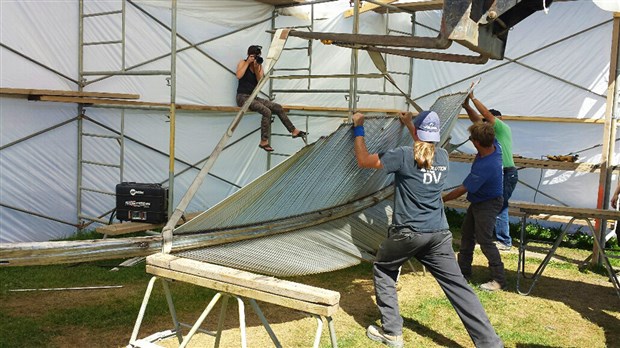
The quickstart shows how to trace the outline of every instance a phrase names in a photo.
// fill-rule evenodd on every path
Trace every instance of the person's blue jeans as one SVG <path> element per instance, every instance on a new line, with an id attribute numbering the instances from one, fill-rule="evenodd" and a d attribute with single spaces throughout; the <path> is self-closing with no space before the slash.
<path id="1" fill-rule="evenodd" d="M 518 181 L 518 170 L 514 167 L 504 168 L 503 177 L 503 196 L 504 200 L 502 208 L 496 219 L 495 230 L 495 235 L 498 242 L 508 246 L 512 246 L 512 239 L 510 235 L 509 221 L 508 206 L 508 202 L 515 188 Z"/>

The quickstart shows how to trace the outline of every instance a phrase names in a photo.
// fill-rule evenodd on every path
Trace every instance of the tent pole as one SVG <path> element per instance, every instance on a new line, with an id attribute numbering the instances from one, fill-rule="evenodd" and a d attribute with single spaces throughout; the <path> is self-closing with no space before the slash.
<path id="1" fill-rule="evenodd" d="M 77 109 L 77 141 L 76 186 L 76 220 L 79 225 L 81 220 L 80 216 L 82 215 L 82 193 L 81 189 L 82 185 L 82 175 L 83 177 L 82 167 L 83 131 L 83 121 L 84 109 L 83 104 L 78 104 Z M 77 85 L 78 91 L 82 92 L 84 85 L 84 36 L 83 38 L 84 30 L 84 7 L 83 0 L 80 0 L 78 7 L 78 16 L 79 20 L 78 25 L 78 81 Z M 78 232 L 81 230 L 78 226 Z"/>
<path id="2" fill-rule="evenodd" d="M 351 54 L 351 64 L 350 71 L 351 75 L 354 75 L 350 78 L 349 101 L 349 110 L 348 121 L 351 122 L 353 113 L 357 108 L 357 83 L 358 63 L 358 49 L 353 47 Z M 354 14 L 352 34 L 359 34 L 359 0 L 355 0 L 353 5 L 354 7 Z"/>
<path id="3" fill-rule="evenodd" d="M 169 191 L 168 216 L 172 216 L 174 199 L 174 176 L 175 154 L 175 143 L 176 99 L 176 66 L 177 22 L 177 0 L 172 0 L 171 15 L 171 63 L 170 86 L 170 122 L 169 167 L 169 178 L 168 185 Z"/>
<path id="4" fill-rule="evenodd" d="M 605 122 L 603 138 L 603 148 L 602 152 L 597 205 L 598 209 L 607 209 L 609 206 L 609 188 L 611 181 L 612 171 L 610 168 L 609 161 L 613 161 L 615 143 L 616 125 L 616 120 L 618 116 L 618 100 L 616 100 L 618 93 L 618 84 L 620 69 L 620 56 L 619 52 L 620 28 L 620 12 L 616 12 L 614 15 L 612 34 L 609 81 L 607 92 L 607 100 L 605 116 Z M 601 248 L 604 248 L 605 240 L 606 220 L 597 220 L 594 237 L 600 242 Z M 594 244 L 591 264 L 596 265 L 600 263 L 599 252 L 596 242 Z"/>

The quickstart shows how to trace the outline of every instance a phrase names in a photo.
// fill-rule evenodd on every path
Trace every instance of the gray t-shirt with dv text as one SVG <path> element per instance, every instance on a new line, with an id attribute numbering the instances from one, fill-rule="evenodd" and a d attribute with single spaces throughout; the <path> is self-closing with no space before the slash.
<path id="1" fill-rule="evenodd" d="M 394 185 L 395 185 L 393 218 L 392 223 L 396 228 L 405 227 L 417 232 L 435 232 L 449 229 L 443 206 L 442 195 L 447 177 L 449 166 L 449 157 L 447 151 L 437 147 L 431 170 L 427 170 L 419 167 L 414 159 L 413 148 L 409 146 L 404 146 L 389 151 L 381 155 L 380 159 L 383 166 L 388 172 L 395 174 Z"/>

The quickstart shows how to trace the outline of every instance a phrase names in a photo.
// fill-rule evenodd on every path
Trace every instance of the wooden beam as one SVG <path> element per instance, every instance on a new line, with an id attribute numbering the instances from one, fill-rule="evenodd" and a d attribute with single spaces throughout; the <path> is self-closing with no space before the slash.
<path id="1" fill-rule="evenodd" d="M 103 99 L 83 97 L 54 96 L 42 95 L 40 96 L 35 96 L 36 100 L 42 101 L 85 104 L 106 105 L 131 106 L 138 106 L 161 107 L 169 107 L 169 104 L 163 103 L 159 103 L 139 101 L 128 100 L 108 99 Z"/>
<path id="2" fill-rule="evenodd" d="M 520 157 L 513 157 L 516 167 L 535 168 L 550 169 L 571 171 L 586 172 L 594 173 L 600 171 L 600 164 L 590 163 L 564 162 Z M 456 162 L 471 163 L 475 157 L 475 154 L 452 153 L 450 156 L 450 160 Z M 619 170 L 618 166 L 613 166 L 612 170 Z"/>
<path id="3" fill-rule="evenodd" d="M 615 118 L 614 111 L 617 107 L 618 102 L 615 98 L 618 87 L 618 77 L 617 63 L 620 58 L 620 17 L 614 15 L 612 34 L 610 64 L 605 117 L 605 124 L 603 132 L 603 142 L 601 158 L 602 167 L 600 173 L 597 200 L 597 208 L 607 208 L 609 203 L 609 190 L 608 185 L 611 181 L 612 172 L 607 170 L 614 156 L 614 149 L 617 123 Z M 600 226 L 599 220 L 593 235 L 598 241 L 605 242 L 602 236 L 605 231 Z M 591 262 L 593 266 L 600 262 L 596 243 L 593 248 L 593 256 Z"/>
<path id="4" fill-rule="evenodd" d="M 162 228 L 165 224 L 154 224 L 138 222 L 126 222 L 122 223 L 118 223 L 107 225 L 100 226 L 96 228 L 96 232 L 103 234 L 110 235 L 119 235 L 158 229 Z M 196 212 L 185 215 L 187 219 L 190 220 L 199 215 L 199 212 Z M 184 222 L 180 221 L 177 225 L 180 225 Z"/>
<path id="5" fill-rule="evenodd" d="M 322 111 L 330 112 L 328 111 L 336 112 L 340 112 L 347 113 L 350 109 L 343 107 L 335 107 L 311 106 L 288 105 L 283 105 L 283 108 L 288 111 L 289 110 Z M 403 110 L 392 109 L 370 108 L 358 108 L 357 111 L 362 112 L 371 112 L 393 114 L 397 114 Z"/>
<path id="6" fill-rule="evenodd" d="M 14 89 L 0 88 L 0 94 L 15 95 L 22 95 L 31 96 L 33 101 L 41 101 L 116 106 L 120 108 L 125 106 L 138 107 L 159 107 L 168 108 L 171 104 L 148 102 L 135 100 L 116 100 L 121 98 L 128 99 L 137 99 L 140 95 L 119 94 L 92 92 L 81 92 L 23 89 Z M 566 117 L 520 116 L 515 116 L 505 115 L 502 120 L 513 121 L 544 122 L 561 123 L 573 123 L 604 124 L 605 121 L 601 119 L 581 119 Z M 175 109 L 187 111 L 207 111 L 230 112 L 238 112 L 241 108 L 234 106 L 220 106 L 188 104 L 177 104 Z M 342 112 L 348 112 L 348 108 L 340 107 L 318 106 L 288 105 L 282 105 L 285 110 L 327 111 Z M 393 114 L 397 114 L 403 110 L 375 108 L 361 108 L 357 111 L 364 112 L 373 112 Z M 468 115 L 460 114 L 458 119 L 468 119 Z M 117 98 L 115 99 L 102 99 L 105 94 L 109 98 Z M 112 95 L 119 95 L 125 97 L 115 97 Z"/>
<path id="7" fill-rule="evenodd" d="M 97 105 L 102 105 L 117 106 L 121 108 L 124 106 L 133 106 L 138 107 L 143 106 L 168 107 L 171 105 L 164 103 L 158 103 L 139 101 L 104 99 L 78 97 L 58 96 L 53 96 L 43 95 L 33 100 L 40 101 L 71 103 L 77 103 Z M 176 110 L 195 111 L 209 111 L 232 112 L 238 112 L 241 107 L 231 106 L 218 106 L 206 105 L 184 104 L 176 104 Z M 328 111 L 347 112 L 349 108 L 337 107 L 311 106 L 289 105 L 283 105 L 284 110 Z M 371 108 L 360 108 L 359 112 L 379 112 L 396 114 L 402 110 L 391 109 Z"/>
<path id="8" fill-rule="evenodd" d="M 256 300 L 276 304 L 284 307 L 296 309 L 305 312 L 331 317 L 336 313 L 339 307 L 338 305 L 333 305 L 329 306 L 320 304 L 315 304 L 292 298 L 288 298 L 265 292 L 243 287 L 233 284 L 228 284 L 220 282 L 207 278 L 198 276 L 191 273 L 173 271 L 168 269 L 146 265 L 146 272 L 164 278 L 165 278 L 184 282 L 215 290 L 220 292 L 229 293 L 245 297 L 252 298 Z"/>
<path id="9" fill-rule="evenodd" d="M 509 215 L 521 217 L 524 213 L 524 211 L 528 211 L 528 218 L 532 219 L 565 224 L 569 223 L 573 216 L 585 216 L 593 218 L 600 215 L 599 210 L 588 208 L 577 208 L 538 204 L 518 201 L 511 201 L 508 209 Z M 470 203 L 463 197 L 444 203 L 446 207 L 456 209 L 467 209 Z M 573 225 L 587 225 L 583 220 L 574 220 Z M 608 221 L 608 227 L 613 227 L 614 221 Z M 613 215 L 618 217 L 618 212 L 613 213 Z M 604 213 L 608 210 L 602 210 Z"/>
<path id="10" fill-rule="evenodd" d="M 232 268 L 163 253 L 157 253 L 146 258 L 146 265 L 167 269 L 174 271 L 188 273 L 215 281 L 224 283 L 233 284 L 243 287 L 290 298 L 297 298 L 307 302 L 329 305 L 338 305 L 340 298 L 340 294 L 333 291 L 270 277 Z"/>
<path id="11" fill-rule="evenodd" d="M 560 116 L 556 117 L 538 116 L 514 115 L 503 115 L 501 120 L 508 121 L 540 122 L 563 123 L 574 123 L 581 124 L 585 123 L 590 124 L 604 124 L 606 120 L 602 119 L 583 119 L 571 117 Z M 460 114 L 458 119 L 469 119 L 467 114 Z"/>
<path id="12" fill-rule="evenodd" d="M 121 99 L 138 99 L 141 97 L 137 94 L 112 93 L 104 92 L 89 92 L 69 91 L 59 90 L 37 89 L 4 88 L 0 88 L 0 95 L 18 95 L 34 97 L 41 96 L 53 96 L 76 97 L 106 98 Z"/>
<path id="13" fill-rule="evenodd" d="M 379 8 L 383 8 L 382 6 L 371 3 L 366 2 L 361 6 L 359 10 L 359 14 L 361 14 L 365 12 Z M 354 9 L 353 8 L 346 10 L 343 14 L 344 18 L 348 18 L 354 15 Z M 390 4 L 395 2 L 398 0 L 378 0 L 378 1 L 383 3 Z"/>

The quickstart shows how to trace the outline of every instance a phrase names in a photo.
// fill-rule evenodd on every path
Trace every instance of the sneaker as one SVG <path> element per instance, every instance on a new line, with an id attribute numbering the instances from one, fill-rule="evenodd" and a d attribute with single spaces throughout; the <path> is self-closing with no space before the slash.
<path id="1" fill-rule="evenodd" d="M 512 246 L 507 245 L 500 242 L 495 242 L 496 246 L 497 247 L 499 251 L 510 251 L 512 247 Z"/>
<path id="2" fill-rule="evenodd" d="M 367 329 L 367 337 L 374 341 L 380 342 L 388 346 L 388 347 L 401 348 L 403 347 L 403 340 L 402 335 L 395 336 L 386 334 L 383 329 L 378 327 L 374 325 L 370 325 Z"/>
<path id="3" fill-rule="evenodd" d="M 492 292 L 494 291 L 501 290 L 502 288 L 501 284 L 494 280 L 492 280 L 488 282 L 480 285 L 480 288 L 483 290 Z"/>

